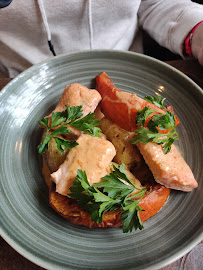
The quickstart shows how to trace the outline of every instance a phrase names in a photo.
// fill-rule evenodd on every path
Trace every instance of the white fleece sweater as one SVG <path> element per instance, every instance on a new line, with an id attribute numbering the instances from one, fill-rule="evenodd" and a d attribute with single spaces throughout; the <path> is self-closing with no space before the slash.
<path id="1" fill-rule="evenodd" d="M 161 45 L 166 47 L 174 53 L 182 54 L 183 44 L 185 38 L 190 31 L 199 21 L 203 20 L 203 5 L 194 4 L 189 0 L 98 0 L 65 0 L 61 1 L 39 0 L 15 0 L 8 6 L 0 10 L 0 77 L 13 77 L 32 65 L 53 56 L 47 45 L 47 34 L 51 39 L 57 55 L 68 52 L 91 49 L 109 49 L 130 50 L 142 52 L 142 45 L 140 41 L 139 28 L 142 27 Z M 40 12 L 40 2 L 42 2 L 42 8 Z M 48 22 L 46 26 L 46 17 Z M 45 21 L 43 20 L 43 12 Z"/>

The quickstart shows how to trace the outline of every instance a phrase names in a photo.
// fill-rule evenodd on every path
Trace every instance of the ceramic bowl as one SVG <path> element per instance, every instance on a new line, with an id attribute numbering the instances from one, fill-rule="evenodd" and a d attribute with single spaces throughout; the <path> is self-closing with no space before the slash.
<path id="1" fill-rule="evenodd" d="M 87 51 L 58 56 L 34 66 L 22 73 L 8 84 L 0 93 L 0 161 L 0 191 L 1 235 L 12 247 L 29 260 L 47 269 L 129 269 L 158 269 L 178 259 L 195 246 L 203 237 L 203 157 L 202 153 L 203 137 L 203 92 L 195 83 L 183 74 L 170 66 L 152 58 L 135 53 L 118 51 Z M 144 223 L 144 230 L 124 234 L 121 228 L 105 229 L 92 229 L 71 224 L 53 211 L 48 202 L 48 190 L 41 173 L 42 164 L 41 159 L 37 152 L 37 146 L 40 141 L 42 133 L 37 121 L 50 112 L 57 103 L 66 85 L 77 82 L 91 88 L 95 88 L 95 76 L 105 71 L 119 89 L 135 93 L 141 97 L 158 93 L 167 100 L 166 105 L 172 104 L 181 123 L 177 129 L 180 137 L 178 145 L 195 176 L 199 184 L 198 188 L 189 193 L 173 190 L 166 204 L 159 213 Z"/>

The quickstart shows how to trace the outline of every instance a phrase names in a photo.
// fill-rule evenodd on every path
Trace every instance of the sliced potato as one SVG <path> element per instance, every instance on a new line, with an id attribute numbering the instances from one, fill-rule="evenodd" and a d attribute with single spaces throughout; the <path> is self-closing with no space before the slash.
<path id="1" fill-rule="evenodd" d="M 102 131 L 106 136 L 107 140 L 111 141 L 113 144 L 116 150 L 116 155 L 114 158 L 114 162 L 118 163 L 119 164 L 123 163 L 130 169 L 131 169 L 140 165 L 142 161 L 142 157 L 137 147 L 136 146 L 129 143 L 134 133 L 125 130 L 121 128 L 110 120 L 104 117 L 101 121 L 100 127 Z"/>
<path id="2" fill-rule="evenodd" d="M 54 139 L 51 139 L 49 145 L 49 147 L 45 154 L 45 159 L 46 157 L 47 164 L 49 167 L 51 172 L 52 172 L 56 171 L 59 167 L 64 161 L 68 152 L 68 148 L 67 150 L 64 146 L 64 150 L 62 153 L 57 147 L 57 145 Z"/>
<path id="3" fill-rule="evenodd" d="M 69 150 L 64 147 L 63 148 L 64 151 L 62 152 L 57 148 L 57 144 L 53 138 L 52 137 L 49 143 L 49 146 L 44 155 L 44 157 L 51 172 L 55 172 L 64 161 L 66 157 Z M 64 134 L 64 136 L 57 135 L 58 138 L 62 138 L 68 140 L 75 141 L 80 136 L 82 132 L 78 130 L 69 126 L 68 125 L 68 129 L 72 131 L 72 133 Z M 42 141 L 45 135 L 45 131 L 42 138 Z M 55 129 L 53 129 L 49 132 L 51 132 Z"/>

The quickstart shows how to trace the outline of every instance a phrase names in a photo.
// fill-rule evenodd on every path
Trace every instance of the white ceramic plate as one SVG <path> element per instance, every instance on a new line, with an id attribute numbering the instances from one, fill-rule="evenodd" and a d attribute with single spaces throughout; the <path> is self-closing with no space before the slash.
<path id="1" fill-rule="evenodd" d="M 13 80 L 0 92 L 0 143 L 0 191 L 1 235 L 9 244 L 21 254 L 38 265 L 48 269 L 156 269 L 166 265 L 182 256 L 196 245 L 203 237 L 203 177 L 203 158 L 202 154 L 203 136 L 203 97 L 202 90 L 188 78 L 170 66 L 148 57 L 130 52 L 110 51 L 88 51 L 59 56 L 28 69 Z M 167 98 L 168 104 L 172 104 L 181 123 L 178 129 L 180 137 L 179 146 L 187 162 L 192 169 L 199 184 L 198 188 L 190 193 L 172 191 L 168 201 L 158 214 L 147 221 L 144 225 L 144 230 L 131 233 L 123 234 L 121 228 L 109 229 L 91 229 L 71 224 L 55 213 L 50 207 L 48 201 L 48 191 L 41 173 L 41 158 L 37 153 L 37 146 L 40 142 L 41 134 L 37 121 L 53 109 L 62 93 L 65 85 L 76 82 L 89 87 L 95 87 L 94 77 L 104 71 L 107 73 L 118 88 L 135 93 L 140 96 L 152 95 L 156 92 Z"/>

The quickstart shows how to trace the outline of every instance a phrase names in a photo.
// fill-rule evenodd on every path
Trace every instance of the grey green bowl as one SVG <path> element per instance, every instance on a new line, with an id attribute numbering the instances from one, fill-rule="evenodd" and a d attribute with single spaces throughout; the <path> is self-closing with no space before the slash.
<path id="1" fill-rule="evenodd" d="M 168 65 L 143 55 L 128 52 L 114 51 L 87 51 L 59 56 L 34 66 L 22 73 L 8 84 L 0 93 L 0 161 L 0 214 L 1 236 L 16 250 L 31 261 L 47 269 L 158 269 L 176 260 L 190 250 L 203 239 L 203 158 L 202 154 L 203 136 L 203 92 L 194 82 L 178 71 Z M 144 230 L 131 233 L 123 234 L 121 228 L 109 229 L 91 229 L 81 226 L 70 224 L 51 209 L 48 202 L 48 191 L 41 173 L 41 158 L 37 153 L 37 145 L 39 144 L 42 132 L 38 126 L 37 121 L 51 111 L 56 104 L 65 86 L 75 82 L 91 87 L 95 86 L 95 76 L 104 71 L 107 73 L 118 88 L 135 93 L 141 97 L 158 93 L 167 98 L 167 103 L 173 105 L 181 123 L 178 129 L 180 139 L 178 145 L 191 168 L 200 186 L 190 193 L 172 191 L 169 199 L 166 204 L 157 215 L 148 220 L 144 225 Z"/>

